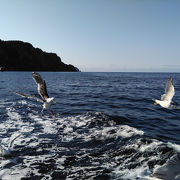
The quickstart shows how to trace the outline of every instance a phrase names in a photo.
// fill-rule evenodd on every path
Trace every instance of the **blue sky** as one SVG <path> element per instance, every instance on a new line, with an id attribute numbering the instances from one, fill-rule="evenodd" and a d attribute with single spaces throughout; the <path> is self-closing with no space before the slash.
<path id="1" fill-rule="evenodd" d="M 74 65 L 83 71 L 161 71 L 180 72 L 180 0 L 88 0 L 12 0 L 0 0 L 0 39 L 5 40 L 20 40 L 30 42 L 34 47 L 38 47 L 47 52 L 55 52 L 61 57 L 63 62 Z"/>

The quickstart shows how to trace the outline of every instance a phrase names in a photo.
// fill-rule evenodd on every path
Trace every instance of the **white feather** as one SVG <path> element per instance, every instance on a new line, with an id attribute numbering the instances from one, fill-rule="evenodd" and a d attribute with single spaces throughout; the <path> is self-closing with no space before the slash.
<path id="1" fill-rule="evenodd" d="M 18 135 L 11 140 L 8 146 L 9 147 L 6 147 L 2 145 L 0 145 L 0 154 L 1 156 L 5 156 L 10 155 L 12 150 L 13 150 L 14 142 L 21 134 Z"/>
<path id="2" fill-rule="evenodd" d="M 175 93 L 173 82 L 172 77 L 170 77 L 167 82 L 165 90 L 165 95 L 164 93 L 161 97 L 161 100 L 156 100 L 158 99 L 153 100 L 155 101 L 155 104 L 159 104 L 161 106 L 165 108 L 169 108 L 171 105 L 172 99 Z"/>

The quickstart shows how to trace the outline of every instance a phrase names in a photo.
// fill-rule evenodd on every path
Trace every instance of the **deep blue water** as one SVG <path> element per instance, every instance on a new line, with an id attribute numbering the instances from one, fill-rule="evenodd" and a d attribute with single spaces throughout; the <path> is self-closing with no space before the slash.
<path id="1" fill-rule="evenodd" d="M 32 77 L 31 72 L 0 72 L 0 141 L 3 146 L 7 146 L 15 136 L 21 135 L 15 141 L 11 154 L 0 159 L 0 179 L 14 178 L 21 179 L 110 179 L 147 179 L 153 176 L 155 169 L 165 164 L 168 160 L 179 152 L 180 148 L 180 110 L 164 109 L 153 104 L 152 98 L 159 99 L 164 92 L 165 86 L 169 76 L 172 76 L 175 84 L 175 93 L 174 100 L 180 103 L 180 74 L 176 73 L 67 73 L 42 72 L 40 73 L 46 81 L 49 96 L 55 98 L 56 104 L 52 106 L 55 113 L 55 117 L 51 116 L 50 112 L 40 113 L 42 109 L 41 103 L 18 96 L 13 92 L 18 91 L 29 94 L 37 94 L 37 87 Z"/>

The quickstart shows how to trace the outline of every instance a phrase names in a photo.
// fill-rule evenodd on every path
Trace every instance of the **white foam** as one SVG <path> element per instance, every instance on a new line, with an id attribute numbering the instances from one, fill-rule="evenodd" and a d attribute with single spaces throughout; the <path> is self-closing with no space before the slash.
<path id="1" fill-rule="evenodd" d="M 121 173 L 124 174 L 123 177 L 124 180 L 134 179 L 141 178 L 141 179 L 147 175 L 147 174 L 151 174 L 151 172 L 148 167 L 147 165 L 143 165 L 143 166 L 135 168 L 136 169 L 130 169 L 132 170 L 127 169 L 121 170 Z"/>
<path id="2" fill-rule="evenodd" d="M 115 175 L 116 179 L 120 178 L 125 180 L 134 179 L 138 178 L 144 180 L 148 180 L 152 179 L 151 174 L 152 174 L 152 170 L 150 169 L 149 168 L 148 162 L 149 161 L 155 161 L 159 159 L 161 159 L 161 157 L 160 153 L 154 153 L 152 152 L 156 152 L 158 147 L 160 147 L 163 143 L 157 140 L 152 140 L 152 142 L 146 143 L 144 141 L 144 144 L 141 138 L 127 144 L 126 146 L 122 147 L 122 149 L 126 150 L 133 149 L 135 154 L 131 153 L 133 154 L 131 156 L 127 156 L 126 154 L 119 157 L 117 156 L 116 158 L 118 162 L 120 157 L 121 160 L 123 157 L 123 162 L 118 166 L 120 167 L 115 168 L 113 172 Z M 141 165 L 135 165 L 135 168 L 129 170 L 128 168 L 123 168 L 126 167 L 129 165 L 131 166 L 132 164 L 132 159 L 134 155 L 135 157 L 137 153 L 137 155 L 142 152 L 142 156 L 137 156 L 135 163 L 141 162 Z M 151 156 L 148 158 L 148 161 L 146 159 L 147 157 L 145 156 L 144 158 L 143 154 L 149 154 L 150 152 Z"/>
<path id="3" fill-rule="evenodd" d="M 168 144 L 168 148 L 169 147 L 174 149 L 175 151 L 180 152 L 180 145 L 168 142 L 167 146 Z"/>
<path id="4" fill-rule="evenodd" d="M 71 127 L 66 127 L 65 129 L 64 127 L 64 132 L 65 134 L 72 133 L 73 132 L 73 128 Z"/>
<path id="5" fill-rule="evenodd" d="M 63 132 L 66 136 L 63 137 L 63 141 L 69 141 L 73 139 L 73 137 L 76 138 L 80 138 L 85 140 L 86 141 L 91 141 L 92 139 L 96 139 L 103 140 L 107 139 L 120 137 L 124 138 L 128 138 L 137 135 L 142 135 L 145 133 L 144 132 L 135 128 L 131 127 L 127 125 L 116 125 L 108 127 L 104 127 L 104 126 L 97 128 L 99 127 L 94 127 L 90 128 L 83 133 L 78 133 L 78 132 L 73 130 L 73 127 L 78 128 L 86 128 L 86 126 L 93 121 L 96 121 L 96 116 L 92 117 L 92 115 L 87 113 L 87 114 L 76 116 L 67 117 L 62 119 L 56 119 L 58 120 L 60 125 L 58 127 L 63 129 Z M 100 115 L 103 113 L 96 113 L 96 115 Z"/>
<path id="6" fill-rule="evenodd" d="M 29 116 L 28 117 L 33 120 L 35 124 L 38 123 L 36 124 L 41 124 L 43 128 L 44 129 L 42 129 L 44 133 L 50 134 L 54 134 L 57 133 L 57 121 L 56 123 L 55 119 L 47 117 L 48 116 L 41 117 L 37 115 L 35 115 L 31 113 L 27 115 Z"/>
<path id="7" fill-rule="evenodd" d="M 17 103 L 24 105 L 28 104 L 26 100 L 19 100 Z"/>
<path id="8" fill-rule="evenodd" d="M 17 112 L 13 111 L 9 108 L 7 108 L 7 114 L 11 120 L 21 120 L 21 117 Z"/>
<path id="9" fill-rule="evenodd" d="M 148 144 L 142 144 L 139 149 L 139 151 L 143 152 L 148 151 L 153 151 L 153 149 L 154 149 L 162 144 L 163 144 L 163 143 L 159 141 L 154 139 L 152 143 Z"/>
<path id="10" fill-rule="evenodd" d="M 65 167 L 63 165 L 66 159 L 66 156 L 62 156 L 62 157 L 57 159 L 56 162 L 58 165 L 58 169 L 62 169 L 61 170 L 65 169 Z"/>
<path id="11" fill-rule="evenodd" d="M 145 133 L 141 130 L 139 130 L 135 128 L 131 127 L 127 125 L 122 125 L 121 127 L 120 125 L 117 133 L 119 136 L 126 137 L 130 137 L 136 135 L 142 135 Z"/>
<path id="12" fill-rule="evenodd" d="M 114 140 L 119 139 L 129 138 L 128 144 L 122 145 L 122 149 L 127 150 L 132 149 L 141 154 L 152 153 L 151 157 L 149 157 L 149 160 L 157 160 L 161 158 L 159 154 L 153 154 L 156 150 L 156 148 L 162 145 L 162 142 L 153 139 L 152 142 L 144 143 L 141 140 L 141 136 L 145 133 L 141 130 L 127 125 L 117 125 L 112 123 L 112 121 L 108 121 L 106 117 L 101 113 L 96 113 L 100 118 L 87 113 L 82 115 L 74 116 L 51 118 L 53 117 L 32 112 L 25 116 L 27 118 L 23 123 L 24 117 L 19 114 L 16 110 L 11 107 L 7 109 L 8 119 L 0 125 L 0 133 L 7 133 L 8 130 L 11 130 L 6 138 L 2 139 L 3 143 L 9 142 L 10 138 L 14 136 L 14 132 L 21 133 L 21 137 L 16 140 L 15 145 L 19 145 L 28 148 L 37 148 L 35 152 L 41 152 L 45 149 L 50 153 L 46 155 L 34 156 L 23 156 L 23 163 L 27 168 L 23 168 L 22 164 L 18 164 L 2 171 L 0 171 L 0 178 L 5 179 L 11 178 L 18 179 L 28 176 L 30 171 L 37 175 L 41 175 L 33 164 L 43 162 L 52 158 L 54 154 L 61 153 L 61 151 L 66 152 L 71 151 L 66 147 L 51 146 L 43 147 L 39 145 L 48 143 L 52 140 L 50 135 L 57 135 L 57 141 L 66 142 L 70 142 L 79 138 L 80 140 L 85 142 L 94 140 L 94 139 L 102 141 L 113 138 Z M 98 160 L 94 160 L 91 156 L 92 165 L 101 167 L 111 169 L 116 179 L 132 179 L 139 178 L 143 180 L 146 178 L 151 178 L 150 176 L 152 172 L 149 168 L 148 163 L 143 155 L 136 159 L 139 162 L 143 163 L 133 169 L 124 168 L 132 163 L 131 157 L 129 157 L 125 154 L 114 156 L 112 161 L 101 162 Z M 62 157 L 55 159 L 58 169 L 65 170 L 64 162 L 68 156 L 62 156 Z M 77 159 L 86 158 L 87 154 L 87 149 L 80 149 L 80 154 L 76 156 Z M 84 167 L 72 167 L 72 172 L 76 173 L 80 168 L 84 173 L 89 167 L 84 166 Z M 92 122 L 101 121 L 102 115 L 105 120 L 94 126 L 90 126 Z M 179 145 L 169 143 L 167 144 L 175 149 L 179 150 Z M 1 167 L 5 167 L 9 162 L 4 160 L 0 163 Z M 108 153 L 101 156 L 108 161 L 110 157 Z M 123 158 L 121 165 L 118 160 Z M 50 137 L 44 138 L 44 137 L 47 133 Z M 129 137 L 137 136 L 137 138 L 131 138 Z"/>
<path id="13" fill-rule="evenodd" d="M 0 178 L 3 180 L 8 180 L 12 179 L 14 180 L 18 180 L 26 176 L 31 170 L 31 169 L 26 167 L 25 169 L 15 166 L 16 167 L 14 167 L 11 169 L 5 169 L 1 170 L 0 174 Z"/>

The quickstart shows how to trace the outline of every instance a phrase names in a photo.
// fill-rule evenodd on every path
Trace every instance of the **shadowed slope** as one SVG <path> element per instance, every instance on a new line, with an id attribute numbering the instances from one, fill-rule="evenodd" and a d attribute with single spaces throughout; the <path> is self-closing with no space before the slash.
<path id="1" fill-rule="evenodd" d="M 56 55 L 58 54 L 53 53 L 49 53 L 45 52 L 38 48 L 34 48 L 30 43 L 28 43 L 20 41 L 4 41 L 0 40 L 0 67 L 2 67 L 2 70 L 11 71 L 70 71 L 75 72 L 78 70 L 73 65 L 69 65 L 65 64 L 60 60 L 62 59 Z"/>

